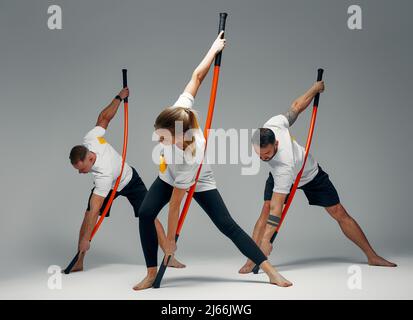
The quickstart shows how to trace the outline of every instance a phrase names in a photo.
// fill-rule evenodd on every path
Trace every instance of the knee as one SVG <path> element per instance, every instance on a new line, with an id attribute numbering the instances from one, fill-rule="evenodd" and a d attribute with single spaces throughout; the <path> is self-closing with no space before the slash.
<path id="1" fill-rule="evenodd" d="M 154 221 L 156 217 L 156 213 L 148 206 L 141 206 L 139 210 L 139 214 L 138 214 L 140 222 L 150 222 Z"/>
<path id="2" fill-rule="evenodd" d="M 342 205 L 339 202 L 339 204 L 329 207 L 326 208 L 326 209 L 331 216 L 338 222 L 340 223 L 343 222 L 350 217 Z"/>
<path id="3" fill-rule="evenodd" d="M 239 231 L 237 230 L 241 228 L 236 224 L 236 222 L 231 219 L 223 219 L 223 220 L 219 222 L 219 229 L 226 235 L 230 237 L 238 232 Z"/>

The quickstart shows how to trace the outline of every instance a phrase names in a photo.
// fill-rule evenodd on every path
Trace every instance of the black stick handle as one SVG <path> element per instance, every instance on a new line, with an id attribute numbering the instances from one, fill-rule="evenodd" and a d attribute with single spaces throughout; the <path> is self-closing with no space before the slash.
<path id="1" fill-rule="evenodd" d="M 72 260 L 63 272 L 65 274 L 69 274 L 74 266 L 78 260 L 80 254 L 79 250 Z"/>
<path id="2" fill-rule="evenodd" d="M 271 238 L 270 242 L 273 243 L 275 240 L 278 234 L 278 230 L 277 232 L 276 230 Z"/>
<path id="3" fill-rule="evenodd" d="M 317 71 L 317 81 L 321 81 L 322 79 L 323 74 L 324 70 L 320 68 Z M 320 93 L 317 93 L 314 99 L 314 106 L 317 107 L 318 107 L 320 95 Z"/>
<path id="4" fill-rule="evenodd" d="M 164 263 L 166 256 L 163 257 L 162 263 L 158 271 L 154 282 L 152 286 L 154 288 L 159 288 L 168 265 L 170 261 L 172 256 L 168 256 L 166 263 Z M 175 235 L 175 242 L 177 242 L 179 238 L 179 235 Z"/>
<path id="5" fill-rule="evenodd" d="M 259 270 L 260 269 L 258 265 L 255 265 L 252 271 L 254 274 L 258 274 Z"/>
<path id="6" fill-rule="evenodd" d="M 127 69 L 122 69 L 122 74 L 123 84 L 123 88 L 126 88 L 127 86 Z M 128 102 L 128 97 L 127 97 L 123 100 L 126 102 Z"/>
<path id="7" fill-rule="evenodd" d="M 225 31 L 226 19 L 228 15 L 227 13 L 220 13 L 220 17 L 218 33 L 222 32 L 220 31 Z M 219 66 L 221 65 L 222 51 L 218 53 L 215 58 L 215 66 Z M 223 33 L 221 38 L 225 37 Z"/>
<path id="8" fill-rule="evenodd" d="M 168 265 L 172 256 L 168 256 L 166 263 L 164 263 L 166 256 L 165 256 L 161 265 L 157 273 L 155 280 L 153 284 L 153 288 L 159 288 Z"/>

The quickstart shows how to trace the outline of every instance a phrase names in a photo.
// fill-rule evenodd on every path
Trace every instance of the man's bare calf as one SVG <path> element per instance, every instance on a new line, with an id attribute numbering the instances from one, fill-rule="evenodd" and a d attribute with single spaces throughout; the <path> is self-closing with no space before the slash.
<path id="1" fill-rule="evenodd" d="M 340 227 L 344 234 L 364 252 L 367 258 L 369 265 L 376 266 L 392 267 L 396 267 L 397 265 L 381 257 L 374 251 L 362 230 L 358 224 L 347 212 L 341 203 L 330 207 L 325 208 L 328 213 L 337 221 Z"/>

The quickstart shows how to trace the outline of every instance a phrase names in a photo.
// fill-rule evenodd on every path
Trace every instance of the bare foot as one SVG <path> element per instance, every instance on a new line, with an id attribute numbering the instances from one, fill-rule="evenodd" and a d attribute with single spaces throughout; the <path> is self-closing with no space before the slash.
<path id="1" fill-rule="evenodd" d="M 282 287 L 288 287 L 292 286 L 292 283 L 286 279 L 280 274 L 278 273 L 274 273 L 269 277 L 270 279 L 270 283 Z"/>
<path id="2" fill-rule="evenodd" d="M 73 267 L 71 271 L 72 272 L 79 272 L 83 271 L 84 267 L 83 269 L 83 261 L 79 260 L 78 260 Z"/>
<path id="3" fill-rule="evenodd" d="M 71 271 L 71 273 L 75 272 L 79 272 L 83 271 L 83 266 L 74 266 Z"/>
<path id="4" fill-rule="evenodd" d="M 143 280 L 133 287 L 133 290 L 137 291 L 146 289 L 151 288 L 156 277 L 157 276 L 149 276 L 147 275 Z"/>
<path id="5" fill-rule="evenodd" d="M 186 265 L 177 260 L 175 257 L 172 257 L 170 261 L 169 262 L 168 266 L 174 268 L 185 268 L 186 266 Z"/>
<path id="6" fill-rule="evenodd" d="M 244 265 L 238 272 L 241 274 L 247 274 L 251 272 L 252 272 L 253 268 L 255 267 L 255 263 L 248 259 L 246 263 Z"/>
<path id="7" fill-rule="evenodd" d="M 392 267 L 397 267 L 397 264 L 391 262 L 386 260 L 383 258 L 379 256 L 376 256 L 368 260 L 368 264 L 372 266 Z"/>

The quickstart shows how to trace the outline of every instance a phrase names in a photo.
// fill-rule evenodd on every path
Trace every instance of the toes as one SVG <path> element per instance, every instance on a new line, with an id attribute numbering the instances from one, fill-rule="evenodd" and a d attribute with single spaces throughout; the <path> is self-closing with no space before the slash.
<path id="1" fill-rule="evenodd" d="M 248 268 L 244 267 L 240 269 L 239 272 L 241 274 L 249 273 L 247 271 L 247 269 Z"/>
<path id="2" fill-rule="evenodd" d="M 139 283 L 133 287 L 133 290 L 137 291 L 146 289 L 151 288 L 155 279 L 149 278 L 145 278 Z"/>

